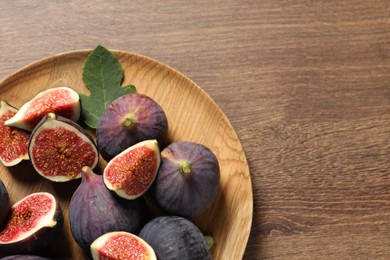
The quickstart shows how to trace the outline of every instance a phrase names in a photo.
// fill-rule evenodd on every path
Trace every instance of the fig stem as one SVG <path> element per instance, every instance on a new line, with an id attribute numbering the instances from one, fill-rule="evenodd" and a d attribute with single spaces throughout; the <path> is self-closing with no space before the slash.
<path id="1" fill-rule="evenodd" d="M 204 239 L 206 244 L 209 249 L 213 248 L 212 247 L 215 243 L 215 241 L 213 237 L 211 236 L 206 235 L 205 237 L 204 235 Z"/>
<path id="2" fill-rule="evenodd" d="M 190 174 L 191 172 L 191 166 L 189 162 L 185 161 L 180 161 L 179 164 L 181 174 L 185 176 Z"/>
<path id="3" fill-rule="evenodd" d="M 123 119 L 122 124 L 125 128 L 130 129 L 134 128 L 136 124 L 136 121 L 135 121 L 133 116 L 127 116 L 127 117 Z"/>

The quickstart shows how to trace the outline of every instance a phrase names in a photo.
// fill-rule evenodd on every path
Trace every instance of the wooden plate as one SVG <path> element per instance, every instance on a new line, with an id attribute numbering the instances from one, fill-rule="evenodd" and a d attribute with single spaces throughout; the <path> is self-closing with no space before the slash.
<path id="1" fill-rule="evenodd" d="M 252 185 L 248 165 L 241 145 L 234 130 L 227 118 L 213 100 L 199 87 L 192 81 L 182 74 L 168 66 L 150 58 L 132 53 L 120 51 L 112 51 L 121 62 L 124 72 L 124 80 L 123 85 L 134 84 L 139 92 L 150 96 L 158 102 L 166 112 L 169 124 L 169 137 L 171 141 L 182 141 L 186 140 L 198 142 L 206 145 L 211 148 L 219 160 L 221 173 L 220 191 L 214 204 L 208 211 L 193 220 L 204 233 L 213 235 L 217 244 L 212 248 L 214 259 L 241 259 L 244 253 L 248 239 L 252 220 L 253 204 Z M 21 69 L 0 82 L 0 91 L 1 99 L 18 108 L 34 96 L 38 92 L 50 87 L 66 85 L 81 93 L 89 94 L 82 80 L 82 69 L 85 61 L 90 51 L 85 50 L 55 55 L 36 62 Z M 62 238 L 57 241 L 55 246 L 47 254 L 53 256 L 67 256 L 73 259 L 86 259 L 88 252 L 83 252 L 74 241 L 71 235 L 68 220 L 68 210 L 70 197 L 79 184 L 79 180 L 63 183 L 53 183 L 42 178 L 33 170 L 29 161 L 25 161 L 18 165 L 8 168 L 0 166 L 0 177 L 8 189 L 12 203 L 33 192 L 40 191 L 49 191 L 58 198 L 63 209 L 65 218 L 65 222 Z"/>

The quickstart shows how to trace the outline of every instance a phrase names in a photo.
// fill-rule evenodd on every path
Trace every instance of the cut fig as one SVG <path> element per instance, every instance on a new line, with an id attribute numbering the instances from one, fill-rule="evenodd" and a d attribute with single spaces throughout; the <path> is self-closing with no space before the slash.
<path id="1" fill-rule="evenodd" d="M 56 87 L 44 90 L 39 93 L 29 101 L 23 105 L 13 117 L 5 121 L 5 125 L 15 127 L 29 131 L 32 131 L 42 118 L 48 113 L 52 112 L 72 120 L 76 122 L 80 116 L 80 102 L 78 93 L 70 87 Z"/>
<path id="2" fill-rule="evenodd" d="M 124 95 L 116 99 L 109 105 L 99 122 L 96 132 L 97 145 L 102 156 L 107 162 L 124 150 L 133 145 L 145 140 L 156 139 L 160 146 L 160 148 L 164 147 L 166 142 L 168 129 L 168 124 L 166 116 L 160 105 L 151 98 L 142 94 L 133 93 Z"/>
<path id="3" fill-rule="evenodd" d="M 103 175 L 105 185 L 108 189 L 113 191 L 122 198 L 129 199 L 134 199 L 143 195 L 149 188 L 155 179 L 160 163 L 160 151 L 156 140 L 145 140 L 134 145 L 126 149 L 111 160 L 105 167 Z"/>
<path id="4" fill-rule="evenodd" d="M 220 178 L 219 165 L 217 158 L 209 148 L 202 144 L 191 142 L 175 142 L 167 146 L 161 153 L 161 164 L 158 173 L 151 189 L 151 195 L 162 209 L 173 215 L 183 216 L 189 218 L 200 214 L 211 206 L 219 190 L 219 182 Z"/>
<path id="5" fill-rule="evenodd" d="M 88 167 L 83 167 L 82 178 L 82 182 L 73 195 L 70 202 L 69 217 L 72 235 L 76 242 L 83 248 L 89 248 L 92 242 L 100 236 L 108 232 L 120 230 L 135 233 L 139 231 L 145 222 L 147 207 L 145 201 L 141 198 L 134 200 L 125 200 L 116 196 L 105 187 L 102 176 L 96 174 Z"/>
<path id="6" fill-rule="evenodd" d="M 0 229 L 2 228 L 6 221 L 9 213 L 10 213 L 10 208 L 11 208 L 9 196 L 8 191 L 3 182 L 0 179 Z"/>
<path id="7" fill-rule="evenodd" d="M 10 105 L 6 101 L 1 101 L 0 106 L 0 159 L 4 166 L 13 166 L 17 164 L 23 160 L 29 159 L 28 154 L 28 147 L 29 133 L 23 130 L 7 126 L 3 123 L 11 118 L 16 114 L 18 110 Z"/>
<path id="8" fill-rule="evenodd" d="M 112 259 L 145 260 L 157 260 L 156 255 L 152 247 L 141 238 L 131 233 L 119 231 L 107 233 L 101 236 L 94 241 L 91 246 L 91 255 L 94 260 L 108 259 Z"/>
<path id="9" fill-rule="evenodd" d="M 50 113 L 44 117 L 34 130 L 31 135 L 29 143 L 29 157 L 36 171 L 42 176 L 52 181 L 59 182 L 63 182 L 73 180 L 81 177 L 81 170 L 83 166 L 87 166 L 93 168 L 97 165 L 99 156 L 97 148 L 90 134 L 76 123 L 66 118 L 57 115 L 53 113 Z"/>
<path id="10" fill-rule="evenodd" d="M 0 251 L 11 253 L 28 253 L 46 249 L 54 240 L 58 233 L 62 229 L 63 223 L 63 216 L 61 208 L 53 195 L 46 192 L 39 192 L 28 195 L 12 206 L 11 213 L 5 226 L 0 231 Z"/>
<path id="11" fill-rule="evenodd" d="M 209 246 L 206 242 L 205 238 L 201 231 L 190 221 L 182 217 L 176 216 L 161 216 L 151 220 L 143 227 L 138 236 L 145 240 L 154 250 L 156 255 L 159 260 L 169 260 L 173 259 L 194 260 L 200 259 L 204 260 L 211 259 L 211 254 Z"/>

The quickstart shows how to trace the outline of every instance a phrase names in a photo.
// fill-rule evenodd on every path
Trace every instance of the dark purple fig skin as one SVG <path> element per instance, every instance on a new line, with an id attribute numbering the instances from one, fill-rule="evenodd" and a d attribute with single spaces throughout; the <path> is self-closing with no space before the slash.
<path id="1" fill-rule="evenodd" d="M 33 255 L 10 255 L 12 256 L 7 256 L 0 259 L 1 260 L 51 260 L 51 258 L 47 258 Z"/>
<path id="2" fill-rule="evenodd" d="M 10 213 L 10 208 L 11 208 L 9 196 L 8 192 L 3 182 L 0 179 L 0 229 L 5 223 L 7 218 L 9 213 Z"/>
<path id="3" fill-rule="evenodd" d="M 5 244 L 0 244 L 0 251 L 8 254 L 12 254 L 33 253 L 46 251 L 49 247 L 53 245 L 54 241 L 58 238 L 59 234 L 62 230 L 64 221 L 63 213 L 59 203 L 56 200 L 56 209 L 53 218 L 57 223 L 54 227 L 43 227 L 37 231 L 33 234 L 27 237 L 22 240 L 17 241 L 13 243 Z"/>
<path id="4" fill-rule="evenodd" d="M 100 236 L 108 232 L 121 230 L 133 233 L 138 232 L 146 221 L 147 215 L 147 207 L 143 198 L 132 200 L 126 200 L 118 197 L 107 189 L 103 182 L 103 177 L 94 173 L 90 168 L 84 166 L 82 174 L 82 182 L 73 195 L 70 202 L 69 217 L 71 230 L 73 237 L 80 247 L 85 249 L 89 248 L 93 241 Z"/>
<path id="5" fill-rule="evenodd" d="M 178 216 L 161 216 L 153 219 L 144 225 L 138 236 L 145 240 L 154 250 L 159 260 L 169 260 L 173 259 L 190 260 L 195 260 L 200 259 L 205 260 L 212 259 L 210 250 L 206 243 L 202 233 L 193 223 L 186 219 Z"/>
<path id="6" fill-rule="evenodd" d="M 170 214 L 190 218 L 199 215 L 211 206 L 219 190 L 219 186 L 220 174 L 218 160 L 212 151 L 204 145 L 192 142 L 175 142 L 167 146 L 161 153 L 161 164 L 155 180 L 150 190 L 150 192 L 156 203 L 164 210 Z M 190 173 L 185 173 L 186 169 L 190 169 Z M 185 164 L 190 167 L 185 169 Z"/>
<path id="7" fill-rule="evenodd" d="M 110 104 L 101 118 L 97 127 L 96 132 L 97 145 L 102 156 L 107 161 L 109 161 L 118 154 L 127 148 L 142 141 L 150 139 L 157 139 L 160 149 L 164 148 L 167 142 L 168 124 L 166 114 L 158 103 L 148 96 L 141 94 L 134 93 L 132 94 L 127 94 L 116 99 Z M 126 116 L 131 114 L 134 118 L 133 121 L 129 120 L 128 122 L 135 122 L 130 126 L 125 126 L 123 122 Z"/>

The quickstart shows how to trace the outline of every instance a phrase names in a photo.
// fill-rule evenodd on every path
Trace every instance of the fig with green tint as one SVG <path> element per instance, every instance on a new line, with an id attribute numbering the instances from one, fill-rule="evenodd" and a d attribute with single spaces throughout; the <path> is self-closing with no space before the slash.
<path id="1" fill-rule="evenodd" d="M 8 167 L 13 166 L 17 164 L 23 160 L 29 159 L 28 154 L 28 147 L 29 133 L 23 130 L 11 127 L 5 125 L 5 121 L 11 118 L 16 114 L 18 110 L 10 105 L 6 101 L 1 101 L 0 106 L 0 160 L 3 165 Z"/>
<path id="2" fill-rule="evenodd" d="M 40 92 L 34 97 L 22 106 L 16 114 L 5 122 L 5 125 L 15 127 L 29 131 L 32 131 L 42 118 L 48 113 L 54 113 L 70 119 L 73 121 L 77 121 L 80 116 L 80 102 L 78 93 L 70 87 L 53 87 Z"/>
<path id="3" fill-rule="evenodd" d="M 144 260 L 157 260 L 155 253 L 152 247 L 141 238 L 131 233 L 125 232 L 117 231 L 107 233 L 101 236 L 94 241 L 91 246 L 91 254 L 94 260 L 109 259 L 113 259 Z"/>
<path id="4" fill-rule="evenodd" d="M 83 166 L 87 166 L 93 168 L 97 165 L 99 156 L 97 148 L 92 138 L 87 131 L 74 122 L 66 118 L 57 115 L 53 113 L 50 113 L 44 117 L 34 130 L 31 135 L 29 143 L 29 157 L 36 171 L 42 176 L 52 181 L 59 182 L 63 182 L 73 180 L 81 177 L 81 170 Z"/>
<path id="5" fill-rule="evenodd" d="M 130 200 L 135 199 L 143 195 L 149 188 L 155 179 L 160 163 L 160 151 L 156 140 L 145 140 L 130 147 L 113 158 L 107 165 L 104 170 L 103 176 L 106 187 L 121 197 Z"/>
<path id="6" fill-rule="evenodd" d="M 63 216 L 61 208 L 53 195 L 46 192 L 39 192 L 28 195 L 14 204 L 11 209 L 11 213 L 8 218 L 6 223 L 0 231 L 0 251 L 10 253 L 29 253 L 47 249 L 51 245 L 62 228 L 63 224 Z"/>
<path id="7" fill-rule="evenodd" d="M 160 207 L 171 214 L 189 218 L 200 214 L 210 207 L 218 193 L 220 176 L 218 159 L 209 148 L 202 144 L 191 142 L 175 142 L 167 146 L 161 153 L 161 164 L 158 173 L 151 189 L 152 196 Z"/>
<path id="8" fill-rule="evenodd" d="M 107 108 L 99 122 L 96 132 L 97 145 L 102 156 L 107 162 L 120 153 L 129 147 L 145 140 L 156 139 L 161 148 L 165 146 L 167 137 L 168 127 L 167 119 L 165 113 L 159 104 L 149 97 L 142 94 L 133 93 L 124 95 L 114 100 Z"/>
<path id="9" fill-rule="evenodd" d="M 82 172 L 82 182 L 73 195 L 70 202 L 69 217 L 72 235 L 76 242 L 83 248 L 88 248 L 95 239 L 108 232 L 120 230 L 135 233 L 139 231 L 144 223 L 147 216 L 147 210 L 145 201 L 141 198 L 131 201 L 120 198 L 108 190 L 104 185 L 102 176 L 96 174 L 88 167 L 83 167 Z"/>
<path id="10" fill-rule="evenodd" d="M 211 260 L 210 245 L 207 244 L 204 236 L 200 230 L 191 222 L 183 217 L 173 216 L 162 216 L 153 219 L 150 221 L 143 227 L 138 236 L 147 242 L 154 250 L 159 260 L 169 260 L 173 259 L 188 260 L 196 260 L 200 259 L 205 260 Z"/>

